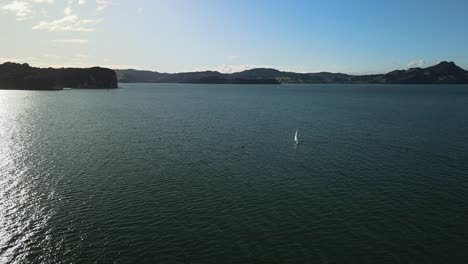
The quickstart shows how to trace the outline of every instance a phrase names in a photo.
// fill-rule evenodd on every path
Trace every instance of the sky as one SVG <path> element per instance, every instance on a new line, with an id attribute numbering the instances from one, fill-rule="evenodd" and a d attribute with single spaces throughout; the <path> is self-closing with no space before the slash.
<path id="1" fill-rule="evenodd" d="M 453 61 L 468 70 L 468 1 L 402 0 L 329 0 L 325 1 L 305 0 L 276 1 L 272 0 L 104 0 L 0 0 L 0 63 L 7 61 L 19 62 L 42 67 L 80 67 L 99 66 L 121 69 L 133 68 L 165 72 L 179 72 L 209 70 L 217 70 L 223 72 L 235 72 L 251 68 L 264 67 L 300 72 L 313 72 L 326 71 L 359 74 L 387 72 L 391 70 L 430 66 L 444 60 Z"/>

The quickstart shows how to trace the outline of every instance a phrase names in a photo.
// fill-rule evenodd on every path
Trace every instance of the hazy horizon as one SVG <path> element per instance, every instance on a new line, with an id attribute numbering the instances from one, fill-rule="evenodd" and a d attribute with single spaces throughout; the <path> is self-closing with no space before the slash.
<path id="1" fill-rule="evenodd" d="M 382 1 L 363 1 L 358 4 L 340 1 L 330 1 L 323 3 L 316 1 L 257 1 L 253 3 L 246 1 L 196 1 L 122 1 L 100 0 L 0 0 L 0 23 L 10 26 L 0 28 L 0 32 L 5 38 L 0 44 L 0 63 L 8 61 L 24 63 L 40 67 L 78 67 L 101 66 L 116 69 L 134 69 L 173 73 L 210 70 L 229 73 L 255 68 L 274 68 L 282 71 L 305 72 L 339 72 L 353 74 L 385 73 L 392 70 L 414 67 L 427 67 L 442 61 L 453 61 L 464 69 L 468 69 L 468 37 L 463 26 L 468 23 L 468 19 L 464 14 L 468 3 L 428 1 L 396 1 L 389 3 Z"/>

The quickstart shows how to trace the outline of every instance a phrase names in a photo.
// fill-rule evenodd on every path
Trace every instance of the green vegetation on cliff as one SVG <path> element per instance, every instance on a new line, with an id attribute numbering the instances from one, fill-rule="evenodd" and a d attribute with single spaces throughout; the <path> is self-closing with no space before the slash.
<path id="1" fill-rule="evenodd" d="M 22 64 L 7 62 L 0 65 L 0 89 L 35 90 L 60 90 L 64 88 L 90 88 L 94 89 L 105 88 L 117 88 L 117 79 L 115 71 L 110 69 L 97 67 L 87 68 L 61 68 L 57 69 L 51 68 L 42 68 L 32 67 L 27 64 Z"/>

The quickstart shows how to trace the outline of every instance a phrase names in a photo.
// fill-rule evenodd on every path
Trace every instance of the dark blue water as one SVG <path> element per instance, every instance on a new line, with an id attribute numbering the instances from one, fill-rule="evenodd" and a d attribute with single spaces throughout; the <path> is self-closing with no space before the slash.
<path id="1" fill-rule="evenodd" d="M 294 85 L 259 86 L 152 84 L 122 84 L 119 90 L 0 91 L 0 263 L 467 263 L 468 257 L 468 86 Z M 296 127 L 299 131 L 300 146 L 292 144 Z"/>

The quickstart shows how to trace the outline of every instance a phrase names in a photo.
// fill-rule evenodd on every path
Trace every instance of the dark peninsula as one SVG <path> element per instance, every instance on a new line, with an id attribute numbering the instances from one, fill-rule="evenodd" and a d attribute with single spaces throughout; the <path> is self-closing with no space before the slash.
<path id="1" fill-rule="evenodd" d="M 263 68 L 258 68 L 230 74 L 226 74 L 215 71 L 189 72 L 183 73 L 163 73 L 150 71 L 130 70 L 116 70 L 118 81 L 124 83 L 194 83 L 217 84 L 266 84 L 289 83 L 328 84 L 468 84 L 468 71 L 459 67 L 454 63 L 445 61 L 436 65 L 425 68 L 411 68 L 407 70 L 397 70 L 385 74 L 363 75 L 352 75 L 340 73 L 321 72 L 317 73 L 300 73 L 280 71 L 275 69 Z"/>
<path id="2" fill-rule="evenodd" d="M 86 68 L 42 68 L 32 67 L 25 63 L 22 64 L 7 62 L 0 65 L 0 89 L 31 90 L 61 90 L 64 88 L 87 88 L 91 89 L 112 88 L 117 88 L 117 79 L 115 71 L 110 69 L 98 67 Z"/>

